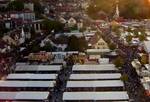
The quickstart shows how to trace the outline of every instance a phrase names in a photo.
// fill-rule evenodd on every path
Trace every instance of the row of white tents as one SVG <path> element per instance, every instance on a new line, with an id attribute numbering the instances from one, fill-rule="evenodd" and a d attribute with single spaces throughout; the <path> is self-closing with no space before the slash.
<path id="1" fill-rule="evenodd" d="M 64 93 L 63 94 L 63 101 L 66 102 L 128 102 L 129 98 L 127 93 L 125 90 L 123 82 L 120 79 L 121 75 L 117 69 L 113 64 L 104 64 L 100 65 L 74 65 L 72 69 L 73 72 L 72 73 L 70 76 L 69 80 L 67 82 L 66 89 Z M 110 73 L 111 72 L 113 73 Z"/>
<path id="2" fill-rule="evenodd" d="M 61 67 L 60 65 L 29 65 L 20 63 L 16 65 L 15 73 L 8 74 L 8 76 L 6 76 L 5 80 L 1 80 L 0 83 L 0 102 L 6 101 L 17 102 L 49 102 L 51 99 L 51 93 L 55 85 L 57 76 L 59 71 L 60 71 Z"/>

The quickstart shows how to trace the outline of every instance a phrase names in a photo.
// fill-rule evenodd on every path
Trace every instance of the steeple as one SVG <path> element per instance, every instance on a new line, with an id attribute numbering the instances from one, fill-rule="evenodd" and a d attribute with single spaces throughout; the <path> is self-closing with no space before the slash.
<path id="1" fill-rule="evenodd" d="M 22 27 L 21 35 L 20 36 L 19 43 L 21 44 L 25 42 L 25 33 Z"/>
<path id="2" fill-rule="evenodd" d="M 119 0 L 116 0 L 116 5 L 115 14 L 113 18 L 115 19 L 119 18 Z"/>
<path id="3" fill-rule="evenodd" d="M 25 36 L 24 29 L 22 27 L 21 36 L 23 39 Z"/>

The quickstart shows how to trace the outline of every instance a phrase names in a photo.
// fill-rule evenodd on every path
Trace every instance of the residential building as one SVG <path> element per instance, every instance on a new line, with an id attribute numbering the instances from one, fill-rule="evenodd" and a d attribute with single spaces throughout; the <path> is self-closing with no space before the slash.
<path id="1" fill-rule="evenodd" d="M 28 10 L 34 11 L 34 3 L 30 0 L 25 0 L 24 3 L 24 8 L 26 9 L 30 9 Z"/>
<path id="2" fill-rule="evenodd" d="M 148 57 L 148 61 L 150 65 L 150 41 L 144 41 L 144 45 L 143 46 L 146 53 Z"/>
<path id="3" fill-rule="evenodd" d="M 108 49 L 109 48 L 107 43 L 101 38 L 100 38 L 97 43 L 93 45 L 95 49 Z"/>
<path id="4" fill-rule="evenodd" d="M 23 23 L 30 22 L 35 20 L 35 13 L 28 9 L 24 9 L 23 11 L 13 11 L 5 13 L 1 13 L 0 15 L 1 21 L 1 25 L 4 25 L 5 28 L 10 29 L 20 26 L 24 25 L 23 24 Z"/>
<path id="5" fill-rule="evenodd" d="M 71 27 L 77 24 L 77 22 L 75 18 L 71 17 L 68 21 L 67 23 L 69 27 Z"/>

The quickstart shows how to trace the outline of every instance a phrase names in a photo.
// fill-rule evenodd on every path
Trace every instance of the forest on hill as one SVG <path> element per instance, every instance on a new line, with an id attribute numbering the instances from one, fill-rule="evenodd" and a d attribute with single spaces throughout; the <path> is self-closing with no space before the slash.
<path id="1" fill-rule="evenodd" d="M 89 7 L 87 9 L 87 13 L 94 19 L 96 19 L 100 16 L 98 16 L 101 11 L 105 12 L 108 16 L 108 17 L 112 18 L 115 13 L 116 4 L 118 3 L 119 7 L 120 15 L 121 17 L 131 19 L 129 18 L 134 19 L 146 19 L 150 18 L 150 0 L 92 0 Z"/>

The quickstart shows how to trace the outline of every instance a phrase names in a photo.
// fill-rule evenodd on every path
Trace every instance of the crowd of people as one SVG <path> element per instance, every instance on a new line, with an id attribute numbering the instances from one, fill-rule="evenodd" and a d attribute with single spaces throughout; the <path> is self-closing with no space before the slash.
<path id="1" fill-rule="evenodd" d="M 17 51 L 13 51 L 15 47 L 15 45 L 10 41 L 12 40 L 10 40 L 12 35 L 10 33 L 10 37 L 8 36 L 4 36 L 4 37 L 0 39 L 0 78 L 5 75 L 6 75 L 12 71 L 13 70 L 13 66 L 15 63 L 16 54 L 15 56 L 16 52 Z"/>
<path id="2" fill-rule="evenodd" d="M 0 78 L 4 76 L 5 75 L 6 75 L 12 71 L 13 71 L 14 65 L 14 61 L 12 57 L 7 55 L 8 54 L 0 54 Z"/>
<path id="3" fill-rule="evenodd" d="M 56 81 L 56 85 L 54 89 L 54 93 L 53 96 L 54 94 L 53 98 L 54 102 L 62 102 L 62 97 L 64 90 L 65 92 L 65 87 L 68 79 L 72 71 L 72 67 L 74 64 L 73 55 L 72 55 L 68 56 L 68 57 L 64 59 L 66 63 L 63 63 L 63 65 L 61 71 L 60 71 Z"/>

